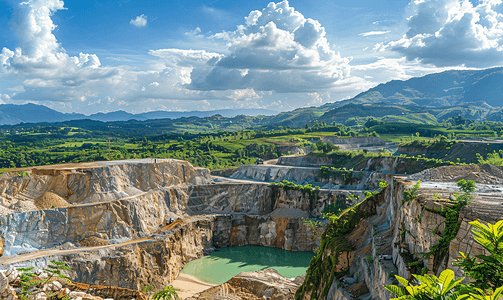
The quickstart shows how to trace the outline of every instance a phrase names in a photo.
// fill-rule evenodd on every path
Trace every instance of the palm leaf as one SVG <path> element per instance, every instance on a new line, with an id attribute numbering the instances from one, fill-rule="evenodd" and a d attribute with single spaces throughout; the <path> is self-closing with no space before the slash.
<path id="1" fill-rule="evenodd" d="M 397 275 L 395 275 L 395 276 L 399 283 L 403 285 L 405 287 L 409 285 L 409 282 L 404 278 Z"/>
<path id="2" fill-rule="evenodd" d="M 468 223 L 473 226 L 472 232 L 474 233 L 474 239 L 488 251 L 494 253 L 503 254 L 503 219 L 494 224 L 494 225 L 489 222 L 487 226 L 476 220 Z"/>
<path id="3" fill-rule="evenodd" d="M 497 300 L 501 297 L 503 297 L 502 294 L 503 296 L 503 286 L 498 288 L 497 288 L 491 296 L 491 300 Z"/>
<path id="4" fill-rule="evenodd" d="M 426 275 L 422 275 L 412 274 L 417 280 L 423 284 L 432 285 L 433 285 L 439 282 L 438 281 L 436 277 L 434 278 L 433 278 L 430 276 Z"/>
<path id="5" fill-rule="evenodd" d="M 442 289 L 441 294 L 444 295 L 445 295 L 448 290 L 447 289 L 448 285 L 449 287 L 451 282 L 454 278 L 454 273 L 452 270 L 448 269 L 442 271 L 439 277 L 439 283 L 442 284 Z"/>
<path id="6" fill-rule="evenodd" d="M 456 288 L 465 278 L 460 278 L 460 279 L 453 281 L 452 280 L 448 286 L 443 286 L 442 291 L 442 295 L 444 295 L 450 291 Z"/>
<path id="7" fill-rule="evenodd" d="M 400 297 L 407 295 L 407 289 L 406 291 L 405 287 L 401 287 L 394 285 L 388 285 L 384 287 L 384 288 L 392 293 L 397 296 Z"/>

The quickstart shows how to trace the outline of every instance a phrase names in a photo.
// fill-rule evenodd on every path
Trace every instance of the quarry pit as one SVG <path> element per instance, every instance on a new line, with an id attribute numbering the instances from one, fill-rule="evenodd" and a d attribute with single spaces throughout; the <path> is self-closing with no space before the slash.
<path id="1" fill-rule="evenodd" d="M 327 164 L 321 157 L 318 161 L 311 156 L 291 156 L 261 165 L 244 165 L 224 176 L 221 172 L 195 167 L 185 161 L 169 159 L 149 159 L 43 166 L 2 174 L 0 178 L 0 270 L 6 273 L 20 267 L 32 266 L 43 270 L 51 260 L 66 262 L 71 269 L 66 273 L 75 282 L 95 287 L 106 286 L 140 300 L 138 292 L 148 284 L 157 291 L 172 283 L 183 290 L 183 281 L 176 281 L 187 264 L 223 248 L 242 246 L 272 247 L 289 251 L 311 252 L 320 246 L 321 234 L 316 234 L 304 223 L 303 218 L 320 220 L 322 210 L 329 204 L 342 201 L 345 205 L 367 207 L 370 216 L 359 223 L 349 240 L 352 250 L 338 254 L 337 264 L 327 273 L 348 269 L 346 277 L 322 283 L 327 291 L 322 299 L 388 299 L 392 296 L 381 287 L 393 281 L 386 275 L 390 272 L 404 276 L 410 272 L 396 245 L 405 226 L 412 236 L 404 241 L 412 253 L 429 247 L 439 238 L 425 232 L 436 228 L 442 233 L 442 219 L 422 209 L 433 193 L 448 196 L 455 191 L 455 182 L 463 177 L 477 181 L 478 193 L 476 199 L 461 212 L 460 221 L 466 236 L 469 220 L 475 218 L 486 221 L 498 219 L 503 211 L 501 194 L 503 173 L 500 168 L 491 166 L 447 166 L 406 176 L 401 158 L 369 159 L 361 170 L 354 170 L 346 178 L 326 177 L 320 171 L 320 166 Z M 305 278 L 285 278 L 273 269 L 242 273 L 219 285 L 201 283 L 204 289 L 181 294 L 188 299 L 292 299 Z M 418 180 L 423 181 L 419 199 L 407 205 L 399 205 L 402 191 Z M 279 182 L 284 180 L 321 187 L 317 193 L 271 186 L 270 182 Z M 469 237 L 460 237 L 446 261 L 452 258 L 459 247 L 472 247 Z M 388 187 L 365 201 L 365 191 L 378 191 L 380 181 L 388 182 Z M 302 294 L 301 299 L 311 299 L 313 291 Z M 425 261 L 424 265 L 433 270 L 433 262 Z M 375 265 L 364 262 L 370 256 Z M 417 222 L 417 217 L 422 214 L 424 222 Z M 322 257 L 334 255 L 328 251 Z M 91 299 L 102 299 L 94 294 Z"/>

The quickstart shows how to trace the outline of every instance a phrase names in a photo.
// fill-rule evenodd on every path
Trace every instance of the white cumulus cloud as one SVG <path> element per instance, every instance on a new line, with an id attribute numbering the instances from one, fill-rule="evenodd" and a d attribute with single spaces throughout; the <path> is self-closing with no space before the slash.
<path id="1" fill-rule="evenodd" d="M 147 15 L 146 17 L 143 13 L 142 15 L 138 16 L 134 19 L 131 19 L 129 23 L 137 27 L 143 27 L 147 25 Z"/>
<path id="2" fill-rule="evenodd" d="M 233 32 L 223 32 L 210 37 L 225 39 L 228 43 L 228 54 L 220 57 L 214 56 L 206 65 L 193 68 L 190 78 L 191 82 L 186 87 L 195 90 L 238 90 L 250 88 L 257 90 L 283 92 L 300 92 L 313 91 L 333 87 L 335 82 L 349 76 L 350 72 L 349 62 L 352 58 L 344 58 L 332 50 L 325 36 L 325 30 L 318 21 L 306 18 L 298 12 L 285 1 L 278 3 L 271 3 L 261 11 L 256 10 L 251 12 L 245 19 L 245 25 L 239 25 L 237 30 Z"/>
<path id="3" fill-rule="evenodd" d="M 27 2 L 22 2 L 15 14 L 13 25 L 19 39 L 19 46 L 13 51 L 4 47 L 0 55 L 0 68 L 3 73 L 25 78 L 25 86 L 39 87 L 44 86 L 77 86 L 89 81 L 106 79 L 116 75 L 116 70 L 108 68 L 99 68 L 101 62 L 96 55 L 80 53 L 79 56 L 69 56 L 59 44 L 52 32 L 56 27 L 51 18 L 55 11 L 64 9 L 62 1 L 54 0 L 34 0 Z"/>
<path id="4" fill-rule="evenodd" d="M 464 65 L 468 67 L 487 67 L 503 63 L 503 48 L 502 44 L 503 32 L 503 6 L 501 0 L 481 0 L 475 5 L 468 0 L 415 0 L 410 3 L 415 9 L 414 13 L 408 20 L 408 31 L 400 40 L 389 43 L 387 47 L 402 54 L 409 60 L 419 59 L 422 63 L 428 63 L 437 66 L 449 66 Z"/>

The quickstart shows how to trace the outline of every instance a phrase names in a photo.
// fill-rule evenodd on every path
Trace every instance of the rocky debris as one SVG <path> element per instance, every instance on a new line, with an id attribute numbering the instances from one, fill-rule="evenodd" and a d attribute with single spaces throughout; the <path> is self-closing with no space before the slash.
<path id="1" fill-rule="evenodd" d="M 35 288 L 31 288 L 31 295 L 28 296 L 28 299 L 39 300 L 45 300 L 55 296 L 59 299 L 76 300 L 128 300 L 132 299 L 143 300 L 147 300 L 147 298 L 142 292 L 126 289 L 107 286 L 80 284 L 82 283 L 73 283 L 67 280 L 60 278 L 51 278 L 44 285 Z M 7 271 L 0 271 L 0 299 L 5 300 L 11 300 L 18 299 L 18 295 L 21 291 L 20 272 L 12 268 Z M 49 278 L 50 274 L 38 271 L 34 273 L 36 274 L 35 280 L 43 280 Z M 7 272 L 8 276 L 4 276 Z"/>
<path id="2" fill-rule="evenodd" d="M 67 207 L 71 205 L 64 199 L 60 196 L 52 192 L 46 192 L 34 200 L 34 203 L 37 207 L 39 209 L 49 209 L 54 208 Z"/>
<path id="3" fill-rule="evenodd" d="M 235 276 L 225 283 L 201 292 L 185 300 L 212 300 L 233 299 L 256 300 L 268 299 L 275 300 L 289 300 L 295 298 L 295 292 L 300 284 L 297 281 L 282 277 L 275 269 L 266 269 L 261 271 L 249 272 L 242 272 Z"/>
<path id="4" fill-rule="evenodd" d="M 80 246 L 85 247 L 102 246 L 111 244 L 106 240 L 105 239 L 94 236 L 92 236 L 82 240 L 79 242 Z"/>
<path id="5" fill-rule="evenodd" d="M 351 192 L 360 195 L 362 191 L 322 190 L 314 194 L 297 190 L 269 186 L 265 183 L 231 179 L 217 183 L 209 178 L 209 172 L 195 168 L 184 162 L 171 161 L 154 163 L 136 162 L 88 166 L 58 167 L 34 169 L 28 176 L 1 176 L 0 181 L 0 213 L 10 211 L 8 215 L 0 215 L 0 252 L 2 241 L 4 253 L 22 264 L 42 266 L 48 258 L 34 255 L 31 251 L 48 248 L 47 253 L 61 249 L 68 249 L 65 253 L 55 252 L 52 259 L 67 262 L 72 268 L 68 276 L 78 282 L 120 287 L 138 290 L 146 281 L 159 290 L 174 280 L 187 262 L 199 258 L 214 248 L 243 245 L 258 245 L 296 251 L 309 251 L 320 245 L 320 238 L 314 240 L 301 218 L 319 216 L 323 208 L 336 200 L 345 199 Z M 391 185 L 372 202 L 363 203 L 359 206 L 375 215 L 360 221 L 344 238 L 348 242 L 340 246 L 335 268 L 319 271 L 327 273 L 349 269 L 344 281 L 323 282 L 330 287 L 328 299 L 365 299 L 364 287 L 368 287 L 372 298 L 387 299 L 391 296 L 382 286 L 394 283 L 390 272 L 408 278 L 410 271 L 407 255 L 416 252 L 423 252 L 436 243 L 445 227 L 445 219 L 433 211 L 425 211 L 425 207 L 440 209 L 443 202 L 433 201 L 433 192 L 446 199 L 453 193 L 441 185 L 437 188 L 427 187 L 418 192 L 419 197 L 410 203 L 402 203 L 404 190 L 413 184 L 389 173 L 359 171 L 352 174 L 363 173 L 361 181 L 377 183 L 379 179 L 386 179 Z M 460 213 L 461 228 L 455 240 L 451 243 L 447 260 L 449 264 L 458 251 L 479 253 L 470 236 L 468 222 L 474 219 L 487 221 L 502 217 L 503 209 L 501 196 L 486 189 L 487 193 L 478 195 Z M 239 276 L 223 285 L 213 288 L 214 294 L 200 294 L 197 299 L 218 299 L 209 297 L 255 299 L 294 299 L 280 297 L 281 292 L 290 293 L 290 284 L 299 285 L 301 280 L 278 287 L 269 283 L 277 276 L 271 273 L 267 275 Z M 491 166 L 453 166 L 413 175 L 441 181 L 442 177 L 454 182 L 460 174 L 471 174 L 482 182 L 503 178 L 503 169 Z M 398 157 L 365 161 L 365 168 L 391 171 L 408 168 Z M 65 201 L 72 206 L 41 210 L 37 210 L 37 199 L 42 199 L 43 205 Z M 262 177 L 264 171 L 272 173 L 270 166 L 248 166 L 245 171 Z M 88 286 L 80 289 L 67 287 L 70 292 L 85 293 L 96 300 L 103 296 L 91 292 Z M 334 254 L 330 249 L 323 254 L 323 267 Z M 13 212 L 30 208 L 34 207 L 33 211 Z M 432 261 L 423 261 L 429 269 Z M 23 256 L 32 260 L 23 263 Z M 326 181 L 333 186 L 338 181 Z M 99 177 L 103 179 L 102 187 L 98 181 Z M 10 259 L 2 257 L 0 262 Z M 171 219 L 177 220 L 168 225 Z"/>

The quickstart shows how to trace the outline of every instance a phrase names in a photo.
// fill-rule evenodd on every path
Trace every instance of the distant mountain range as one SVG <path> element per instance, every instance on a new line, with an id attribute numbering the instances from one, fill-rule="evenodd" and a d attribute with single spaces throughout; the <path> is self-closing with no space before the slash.
<path id="1" fill-rule="evenodd" d="M 217 115 L 227 118 L 233 118 L 239 115 L 254 116 L 263 115 L 268 117 L 255 120 L 247 120 L 247 125 L 280 125 L 296 127 L 302 126 L 315 120 L 326 122 L 343 122 L 352 117 L 385 117 L 389 115 L 397 116 L 414 114 L 408 121 L 416 119 L 420 122 L 437 122 L 458 115 L 475 120 L 503 121 L 503 67 L 482 70 L 452 70 L 404 80 L 395 80 L 379 85 L 360 94 L 351 99 L 330 103 L 317 107 L 300 108 L 292 111 L 279 113 L 277 111 L 261 109 L 249 109 L 179 112 L 157 111 L 138 114 L 133 114 L 123 111 L 119 111 L 107 113 L 99 113 L 88 116 L 74 113 L 70 114 L 61 113 L 44 106 L 32 104 L 21 105 L 5 104 L 0 106 L 0 125 L 12 125 L 22 123 L 32 123 L 45 122 L 50 123 L 74 120 L 89 119 L 94 121 L 111 122 L 134 120 L 141 121 L 157 119 L 173 119 L 195 117 L 202 118 Z M 393 116 L 389 121 L 401 121 Z"/>
<path id="2" fill-rule="evenodd" d="M 355 104 L 385 102 L 391 104 L 408 105 L 431 106 L 435 107 L 474 104 L 479 105 L 485 103 L 490 106 L 495 107 L 503 107 L 503 67 L 480 70 L 453 70 L 431 74 L 421 77 L 412 78 L 406 81 L 394 80 L 384 84 L 381 84 L 358 95 L 349 101 Z"/>
<path id="3" fill-rule="evenodd" d="M 0 106 L 0 125 L 13 125 L 21 123 L 33 123 L 46 122 L 48 123 L 87 119 L 106 122 L 135 120 L 142 121 L 154 119 L 176 119 L 184 117 L 197 117 L 202 118 L 210 116 L 219 115 L 230 118 L 240 115 L 256 116 L 261 115 L 269 116 L 278 114 L 278 111 L 263 109 L 230 109 L 207 111 L 174 112 L 166 111 L 156 111 L 137 114 L 134 114 L 123 111 L 118 111 L 107 113 L 98 113 L 87 116 L 82 114 L 72 113 L 62 113 L 42 105 L 30 104 L 20 105 L 8 104 L 4 104 Z"/>

